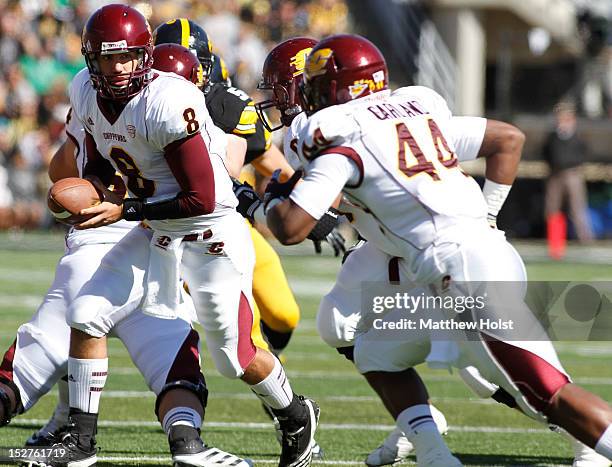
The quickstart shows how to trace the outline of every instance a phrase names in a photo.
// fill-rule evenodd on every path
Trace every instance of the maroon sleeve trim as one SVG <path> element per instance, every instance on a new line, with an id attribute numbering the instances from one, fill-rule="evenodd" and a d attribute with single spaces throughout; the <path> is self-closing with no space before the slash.
<path id="1" fill-rule="evenodd" d="M 346 186 L 350 188 L 358 188 L 362 184 L 364 176 L 364 169 L 363 162 L 361 158 L 357 152 L 352 148 L 344 146 L 336 146 L 334 147 L 330 147 L 323 150 L 318 153 L 317 156 L 318 157 L 325 154 L 340 154 L 352 160 L 356 164 L 359 171 L 359 178 L 357 184 L 347 184 Z"/>

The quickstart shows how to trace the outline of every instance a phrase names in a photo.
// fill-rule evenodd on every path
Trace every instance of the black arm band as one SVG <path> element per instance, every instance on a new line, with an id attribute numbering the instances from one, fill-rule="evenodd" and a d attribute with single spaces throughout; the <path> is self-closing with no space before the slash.
<path id="1" fill-rule="evenodd" d="M 126 198 L 123 202 L 123 206 L 122 215 L 123 219 L 130 221 L 138 221 L 144 219 L 144 202 L 142 199 L 134 198 Z"/>
<path id="2" fill-rule="evenodd" d="M 173 219 L 188 217 L 182 210 L 179 200 L 178 194 L 176 197 L 171 199 L 150 203 L 144 202 L 144 218 L 150 220 Z"/>
<path id="3" fill-rule="evenodd" d="M 334 207 L 330 207 L 327 212 L 323 215 L 315 225 L 309 234 L 307 238 L 311 240 L 316 240 L 321 241 L 325 240 L 328 234 L 337 226 L 339 213 Z"/>
<path id="4" fill-rule="evenodd" d="M 123 219 L 130 221 L 141 220 L 145 219 L 150 220 L 173 219 L 180 218 L 186 216 L 181 212 L 181 208 L 178 197 L 153 203 L 149 203 L 144 200 L 136 198 L 128 198 L 123 201 Z"/>

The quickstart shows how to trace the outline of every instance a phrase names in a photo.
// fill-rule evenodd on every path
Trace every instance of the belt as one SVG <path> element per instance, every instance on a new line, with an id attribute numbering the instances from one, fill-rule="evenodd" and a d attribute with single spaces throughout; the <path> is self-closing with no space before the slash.
<path id="1" fill-rule="evenodd" d="M 200 232 L 188 234 L 184 235 L 182 240 L 186 242 L 205 241 L 213 236 L 212 230 L 208 229 L 207 230 Z M 141 221 L 139 225 L 146 229 L 153 230 L 145 221 Z"/>

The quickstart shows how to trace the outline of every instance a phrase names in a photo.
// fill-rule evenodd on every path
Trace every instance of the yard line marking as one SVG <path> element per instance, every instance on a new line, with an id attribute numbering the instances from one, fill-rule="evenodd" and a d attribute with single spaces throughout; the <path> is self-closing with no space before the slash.
<path id="1" fill-rule="evenodd" d="M 287 371 L 288 376 L 294 378 L 347 380 L 362 379 L 362 376 L 356 372 L 335 372 L 332 374 L 322 371 L 301 371 Z M 612 377 L 577 377 L 572 380 L 578 384 L 602 385 L 607 386 L 612 385 Z M 458 375 L 447 374 L 424 374 L 423 377 L 426 381 L 435 382 L 460 382 Z M 114 367 L 110 366 L 109 374 L 128 375 L 140 375 L 139 371 L 134 367 Z M 225 378 L 213 369 L 205 369 L 207 378 Z"/>
<path id="2" fill-rule="evenodd" d="M 550 433 L 550 430 L 543 428 L 533 428 L 478 426 L 459 426 L 449 425 L 449 431 L 476 433 L 505 434 L 519 434 L 523 433 L 532 434 L 544 434 Z M 319 425 L 319 429 L 345 431 L 381 431 L 386 432 L 394 429 L 396 425 L 380 424 L 345 424 L 323 423 Z M 229 428 L 250 430 L 271 429 L 273 423 L 247 422 L 221 422 L 205 421 L 203 426 L 205 431 L 206 428 Z M 162 429 L 157 421 L 129 420 L 118 421 L 114 420 L 102 420 L 98 422 L 98 426 L 103 427 L 156 427 Z M 40 425 L 49 421 L 45 419 L 22 419 L 18 418 L 10 422 L 16 426 Z"/>
<path id="3" fill-rule="evenodd" d="M 50 284 L 54 277 L 54 270 L 38 270 L 14 268 L 10 268 L 0 267 L 0 280 L 6 282 L 17 282 L 21 283 L 26 282 L 26 283 L 39 282 Z"/>
<path id="4" fill-rule="evenodd" d="M 111 462 L 126 462 L 130 461 L 135 462 L 156 462 L 165 463 L 170 462 L 170 457 L 154 456 L 140 456 L 136 457 L 120 456 L 98 456 L 98 461 Z M 313 460 L 313 465 L 344 465 L 348 466 L 363 465 L 363 459 L 349 461 L 343 460 Z M 278 464 L 278 460 L 272 459 L 251 459 L 255 465 L 264 464 Z M 566 465 L 554 464 L 537 464 L 546 467 L 566 467 Z"/>
<path id="5" fill-rule="evenodd" d="M 105 390 L 103 393 L 103 398 L 115 399 L 130 398 L 155 398 L 155 393 L 148 391 L 118 390 Z M 379 402 L 380 400 L 377 396 L 361 395 L 354 396 L 336 395 L 318 396 L 317 401 L 336 402 Z M 438 403 L 463 403 L 489 405 L 497 405 L 497 402 L 491 399 L 484 399 L 460 397 L 432 397 L 433 400 Z M 224 392 L 213 392 L 209 395 L 211 400 L 218 399 L 249 400 L 255 401 L 259 400 L 252 394 L 247 392 L 242 393 Z M 53 391 L 49 393 L 57 396 L 57 391 Z"/>
<path id="6" fill-rule="evenodd" d="M 140 456 L 136 457 L 120 456 L 97 456 L 98 461 L 113 462 L 125 462 L 129 461 L 138 462 L 169 462 L 171 461 L 170 457 L 154 456 Z M 345 461 L 337 460 L 314 460 L 312 464 L 325 465 L 361 465 L 362 460 Z M 278 460 L 272 459 L 251 459 L 256 465 L 261 464 L 278 464 Z"/>
<path id="7" fill-rule="evenodd" d="M 0 298 L 0 307 L 20 306 L 35 309 L 41 304 L 43 296 L 39 295 L 24 294 L 14 295 L 5 295 L 3 294 Z"/>

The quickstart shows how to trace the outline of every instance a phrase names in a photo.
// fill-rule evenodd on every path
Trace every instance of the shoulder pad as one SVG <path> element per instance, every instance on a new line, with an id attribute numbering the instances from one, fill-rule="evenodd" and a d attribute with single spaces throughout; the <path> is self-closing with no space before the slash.
<path id="1" fill-rule="evenodd" d="M 209 118 L 204 97 L 200 90 L 190 82 L 176 75 L 162 75 L 148 86 L 149 90 L 147 113 L 145 117 L 150 128 L 149 140 L 162 148 L 175 141 L 197 133 L 205 126 L 205 122 Z"/>
<path id="2" fill-rule="evenodd" d="M 83 111 L 82 106 L 88 104 L 84 104 L 86 92 L 88 91 L 88 87 L 91 87 L 91 91 L 95 92 L 90 83 L 90 76 L 87 68 L 82 68 L 74 77 L 70 83 L 68 91 L 71 107 L 73 109 L 72 114 L 73 118 L 81 119 Z"/>
<path id="3" fill-rule="evenodd" d="M 334 106 L 322 110 L 308 118 L 300 131 L 299 136 L 298 152 L 304 159 L 309 160 L 313 159 L 322 150 L 328 147 L 346 145 L 351 141 L 358 129 L 350 113 L 340 106 Z"/>
<path id="4" fill-rule="evenodd" d="M 247 94 L 237 88 L 229 87 L 221 83 L 214 83 L 206 96 L 206 104 L 213 122 L 227 133 L 234 133 L 240 135 L 246 135 L 254 133 L 256 129 L 255 125 L 257 118 L 253 102 Z"/>

